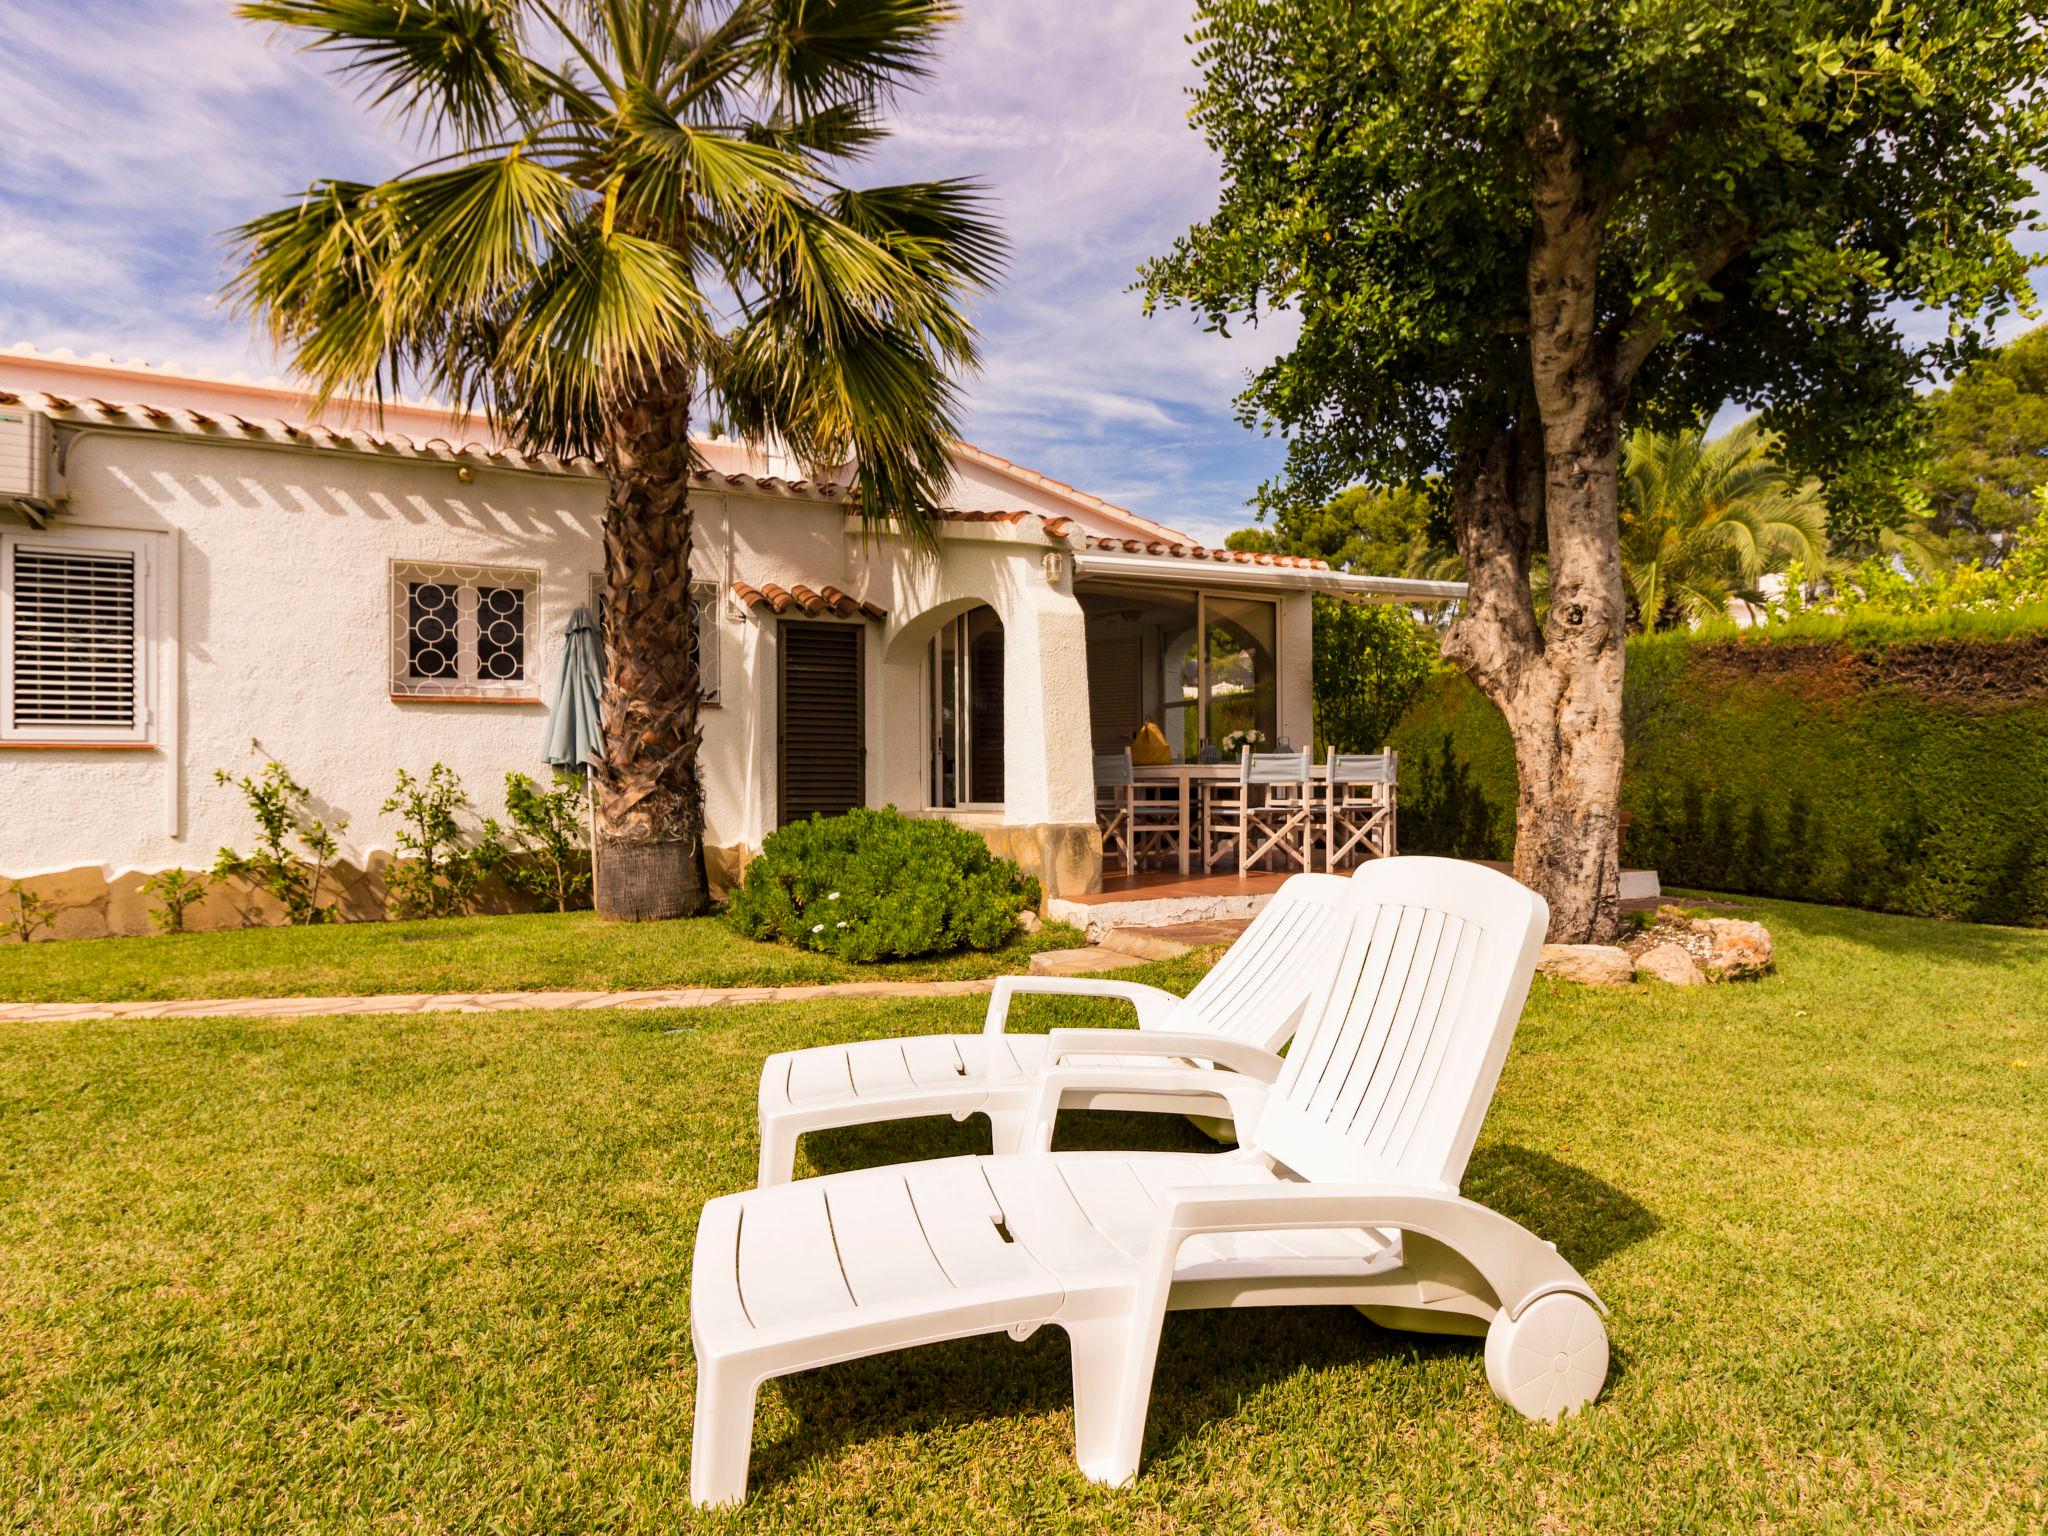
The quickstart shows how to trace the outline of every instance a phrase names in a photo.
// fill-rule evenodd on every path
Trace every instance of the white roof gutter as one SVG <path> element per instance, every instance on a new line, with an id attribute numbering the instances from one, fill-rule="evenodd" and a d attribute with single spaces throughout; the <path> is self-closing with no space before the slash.
<path id="1" fill-rule="evenodd" d="M 1427 603 L 1463 600 L 1468 590 L 1466 583 L 1364 575 L 1309 568 L 1097 551 L 1077 551 L 1073 555 L 1077 577 L 1116 577 L 1166 581 L 1180 585 L 1252 587 L 1270 589 L 1319 591 L 1360 600 L 1393 603 Z"/>

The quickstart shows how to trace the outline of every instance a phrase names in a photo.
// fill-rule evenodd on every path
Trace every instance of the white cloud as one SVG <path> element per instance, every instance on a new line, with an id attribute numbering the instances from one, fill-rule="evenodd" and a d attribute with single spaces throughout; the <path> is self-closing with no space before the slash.
<path id="1" fill-rule="evenodd" d="M 1228 340 L 1202 334 L 1180 314 L 1143 319 L 1135 270 L 1214 204 L 1216 167 L 1187 122 L 1189 0 L 983 0 L 967 9 L 929 83 L 893 106 L 898 132 L 858 174 L 872 180 L 972 174 L 984 180 L 1013 250 L 1008 276 L 977 310 L 988 366 L 967 388 L 966 435 L 993 450 L 1195 532 L 1235 525 L 1244 496 L 1278 464 L 1278 449 L 1237 426 L 1230 406 L 1246 375 L 1288 338 L 1285 326 Z M 214 302 L 225 277 L 222 230 L 286 200 L 314 177 L 380 175 L 408 162 L 406 136 L 311 57 L 234 18 L 222 0 L 13 0 L 0 80 L 0 343 L 17 339 L 262 374 L 277 366 L 260 337 Z"/>

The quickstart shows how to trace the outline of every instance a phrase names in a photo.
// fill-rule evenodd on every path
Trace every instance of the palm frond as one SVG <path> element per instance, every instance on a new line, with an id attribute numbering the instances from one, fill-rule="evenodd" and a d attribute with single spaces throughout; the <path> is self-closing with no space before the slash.
<path id="1" fill-rule="evenodd" d="M 763 22 L 755 45 L 759 83 L 790 102 L 798 113 L 810 113 L 834 101 L 875 99 L 921 77 L 929 70 L 942 31 L 956 16 L 956 8 L 945 0 L 742 0 L 759 8 Z"/>
<path id="2" fill-rule="evenodd" d="M 508 382 L 495 409 L 521 439 L 565 454 L 600 454 L 605 421 L 681 359 L 703 356 L 713 343 L 705 302 L 686 261 L 671 247 L 614 229 L 607 233 L 593 217 L 562 240 L 505 317 L 494 375 Z"/>
<path id="3" fill-rule="evenodd" d="M 631 225 L 647 233 L 663 232 L 696 216 L 743 222 L 768 218 L 771 204 L 802 199 L 807 168 L 804 158 L 775 145 L 682 121 L 649 89 L 630 82 L 618 110 L 622 141 L 615 158 L 622 171 L 622 211 Z"/>
<path id="4" fill-rule="evenodd" d="M 516 116 L 534 101 L 533 82 L 522 46 L 519 0 L 248 0 L 236 9 L 243 18 L 312 34 L 307 49 L 340 54 L 343 74 L 364 77 L 370 99 L 415 120 L 438 115 L 464 135 L 480 135 Z"/>
<path id="5" fill-rule="evenodd" d="M 1816 569 L 1825 560 L 1824 509 L 1815 485 L 1792 480 L 1772 456 L 1772 439 L 1752 420 L 1711 441 L 1700 430 L 1665 434 L 1637 431 L 1625 445 L 1622 479 L 1622 555 L 1625 578 L 1642 626 L 1653 629 L 1673 617 L 1693 625 L 1725 614 L 1729 599 L 1755 590 L 1758 582 L 1798 561 Z"/>
<path id="6" fill-rule="evenodd" d="M 891 86 L 922 74 L 952 7 L 934 0 L 250 0 L 243 14 L 307 35 L 382 101 L 399 101 L 433 127 L 437 159 L 385 184 L 319 183 L 299 203 L 232 232 L 244 267 L 229 296 L 261 319 L 323 394 L 419 382 L 488 412 L 526 446 L 593 454 L 640 393 L 712 388 L 742 435 L 779 438 L 822 467 L 856 459 L 863 510 L 925 532 L 946 487 L 958 379 L 978 361 L 967 304 L 1000 271 L 1004 248 L 974 186 L 959 181 L 849 191 L 827 169 L 879 136 L 877 102 Z"/>

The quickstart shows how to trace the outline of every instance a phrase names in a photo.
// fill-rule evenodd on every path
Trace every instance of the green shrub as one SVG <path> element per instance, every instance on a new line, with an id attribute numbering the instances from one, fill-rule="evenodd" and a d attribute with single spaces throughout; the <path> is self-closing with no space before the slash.
<path id="1" fill-rule="evenodd" d="M 298 925 L 332 921 L 336 909 L 319 901 L 323 879 L 338 850 L 338 836 L 347 829 L 346 819 L 330 823 L 314 814 L 312 794 L 279 762 L 271 759 L 257 775 L 234 776 L 225 770 L 216 770 L 215 782 L 239 790 L 259 828 L 258 848 L 247 856 L 225 846 L 218 850 L 213 872 L 216 879 L 242 879 L 265 890 L 284 907 L 289 924 Z M 253 914 L 245 912 L 245 921 L 253 920 Z"/>
<path id="2" fill-rule="evenodd" d="M 892 808 L 863 810 L 791 824 L 770 835 L 728 901 L 727 920 L 740 932 L 756 939 L 779 939 L 855 962 L 939 954 L 962 948 L 993 950 L 1011 939 L 1019 913 L 1038 904 L 1039 884 L 1011 861 L 996 857 L 977 834 L 941 819 L 911 819 Z"/>
<path id="3" fill-rule="evenodd" d="M 1439 642 L 1435 632 L 1396 606 L 1351 602 L 1318 594 L 1313 600 L 1313 697 L 1317 751 L 1378 752 L 1386 745 L 1390 731 L 1422 689 L 1438 662 Z"/>
<path id="4" fill-rule="evenodd" d="M 504 777 L 508 823 L 505 836 L 509 857 L 501 872 L 507 886 L 562 913 L 587 904 L 593 875 L 584 820 L 589 802 L 583 774 L 556 770 L 553 789 L 542 789 L 526 774 L 511 771 Z"/>
<path id="5" fill-rule="evenodd" d="M 21 881 L 17 880 L 10 884 L 5 894 L 13 899 L 16 905 L 15 915 L 0 922 L 0 933 L 9 934 L 21 942 L 29 942 L 40 928 L 46 927 L 54 914 L 54 905 L 28 889 Z"/>
<path id="6" fill-rule="evenodd" d="M 210 882 L 206 874 L 171 868 L 156 873 L 141 881 L 140 889 L 160 904 L 150 912 L 151 923 L 162 933 L 184 932 L 186 910 L 202 898 Z"/>
<path id="7" fill-rule="evenodd" d="M 388 901 L 393 916 L 404 918 L 445 918 L 469 911 L 479 884 L 502 860 L 504 851 L 496 821 L 487 820 L 477 829 L 463 826 L 462 817 L 472 806 L 456 772 L 437 761 L 423 780 L 399 769 L 393 793 L 380 806 L 382 813 L 399 815 L 400 825 L 393 838 L 399 855 L 385 872 Z"/>
<path id="8" fill-rule="evenodd" d="M 1648 636 L 1629 642 L 1624 705 L 1628 741 L 1622 805 L 1633 817 L 1622 857 L 1631 866 L 1656 869 L 1666 884 L 1837 903 L 1915 915 L 2041 926 L 2048 921 L 2048 628 L 2013 629 L 2007 615 L 1943 614 L 1920 620 L 1814 620 L 1757 632 Z M 1409 852 L 1511 854 L 1516 786 L 1511 742 L 1499 712 L 1459 675 L 1437 677 L 1394 734 L 1401 761 L 1400 845 Z M 1496 836 L 1488 850 L 1473 830 L 1492 816 Z"/>

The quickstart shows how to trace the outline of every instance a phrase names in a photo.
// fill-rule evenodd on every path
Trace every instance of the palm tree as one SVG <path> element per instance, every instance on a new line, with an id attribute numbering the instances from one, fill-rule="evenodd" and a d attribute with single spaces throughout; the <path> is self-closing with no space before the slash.
<path id="1" fill-rule="evenodd" d="M 963 302 L 999 268 L 1002 248 L 971 183 L 948 181 L 852 190 L 835 173 L 879 140 L 888 93 L 926 75 L 951 5 L 934 0 L 263 0 L 239 12 L 302 36 L 411 124 L 430 159 L 381 184 L 320 180 L 296 203 L 233 232 L 243 268 L 229 296 L 263 321 L 322 397 L 415 382 L 479 411 L 524 448 L 600 458 L 610 477 L 605 530 L 603 761 L 598 764 L 598 910 L 626 919 L 683 915 L 705 906 L 694 617 L 689 599 L 691 420 L 716 416 L 747 440 L 779 442 L 818 470 L 854 461 L 858 510 L 928 541 L 950 470 L 955 377 L 977 361 Z"/>
<path id="2" fill-rule="evenodd" d="M 1811 572 L 1826 568 L 1825 512 L 1815 485 L 1792 480 L 1772 457 L 1770 437 L 1753 420 L 1710 442 L 1700 430 L 1661 434 L 1639 429 L 1626 442 L 1622 477 L 1621 555 L 1632 607 L 1642 629 L 1651 630 L 1727 617 L 1731 599 L 1763 600 L 1756 587 L 1763 576 L 1783 571 L 1796 560 Z"/>

